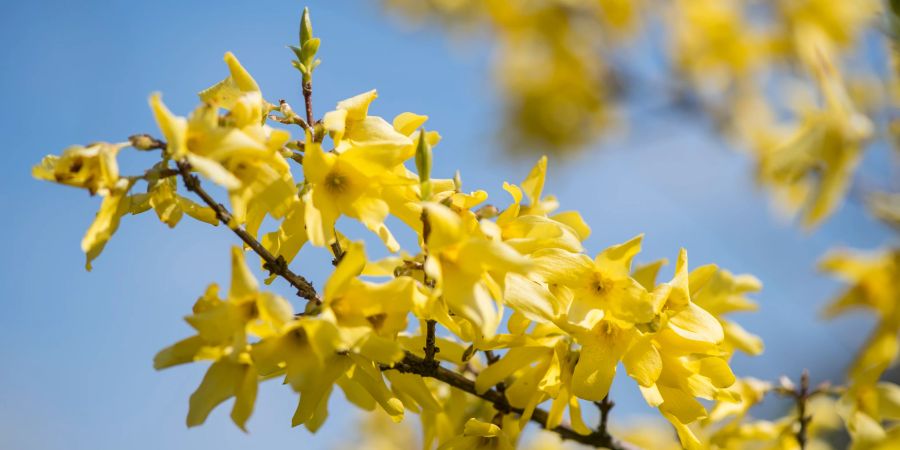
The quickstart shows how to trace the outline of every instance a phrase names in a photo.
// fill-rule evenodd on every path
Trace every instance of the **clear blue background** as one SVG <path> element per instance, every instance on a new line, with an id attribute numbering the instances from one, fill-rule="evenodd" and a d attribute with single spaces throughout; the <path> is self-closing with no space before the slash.
<path id="1" fill-rule="evenodd" d="M 298 77 L 285 45 L 294 42 L 301 3 L 293 1 L 47 1 L 5 2 L 0 7 L 0 86 L 3 104 L 0 115 L 5 161 L 0 167 L 0 231 L 4 241 L 0 269 L 0 449 L 226 449 L 275 447 L 325 448 L 346 437 L 356 417 L 338 392 L 332 398 L 332 418 L 316 436 L 289 425 L 297 397 L 274 381 L 264 384 L 246 435 L 231 424 L 225 407 L 215 411 L 204 426 L 188 430 L 184 424 L 188 397 L 202 377 L 203 365 L 176 368 L 158 373 L 151 368 L 154 352 L 191 332 L 181 318 L 210 281 L 228 283 L 228 246 L 238 242 L 229 231 L 186 220 L 171 231 L 150 214 L 126 218 L 91 273 L 85 272 L 79 242 L 100 202 L 82 191 L 32 180 L 29 170 L 43 155 L 96 140 L 121 141 L 134 132 L 157 132 L 146 99 L 152 91 L 161 91 L 172 110 L 186 115 L 196 104 L 195 92 L 226 76 L 223 53 L 232 50 L 260 83 L 268 100 L 285 98 L 300 106 Z M 855 318 L 822 323 L 817 312 L 839 285 L 816 274 L 813 264 L 832 245 L 872 248 L 889 241 L 891 235 L 865 215 L 857 199 L 812 234 L 774 215 L 766 196 L 753 185 L 750 160 L 715 137 L 701 120 L 670 114 L 639 117 L 640 123 L 564 164 L 551 161 L 547 192 L 557 194 L 564 208 L 579 208 L 595 231 L 587 243 L 592 252 L 646 231 L 644 261 L 666 256 L 673 261 L 680 247 L 688 248 L 692 265 L 714 262 L 737 273 L 752 272 L 766 284 L 757 297 L 762 311 L 740 317 L 741 324 L 765 338 L 767 353 L 755 359 L 738 356 L 734 363 L 737 373 L 771 379 L 809 367 L 815 380 L 838 376 L 869 329 L 869 320 Z M 437 30 L 415 29 L 384 13 L 374 1 L 313 1 L 312 6 L 316 34 L 322 37 L 322 66 L 316 74 L 315 101 L 318 116 L 342 99 L 376 87 L 380 95 L 371 112 L 390 118 L 406 110 L 430 115 L 429 125 L 446 138 L 436 150 L 436 174 L 449 177 L 459 167 L 467 188 L 484 187 L 501 206 L 509 200 L 500 189 L 502 181 L 520 182 L 533 161 L 508 161 L 495 139 L 498 102 L 491 85 L 489 54 L 477 40 L 456 43 Z M 630 379 L 616 383 L 614 420 L 647 413 Z M 306 252 L 294 267 L 321 284 L 329 267 L 323 252 Z M 884 150 L 869 155 L 866 172 L 877 178 L 888 176 Z M 135 174 L 148 159 L 128 153 L 123 158 L 124 172 Z M 272 287 L 289 296 L 282 282 Z"/>

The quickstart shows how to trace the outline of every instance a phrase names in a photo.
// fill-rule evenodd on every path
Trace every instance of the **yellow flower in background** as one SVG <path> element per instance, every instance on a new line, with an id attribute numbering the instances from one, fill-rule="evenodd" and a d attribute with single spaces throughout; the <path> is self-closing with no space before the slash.
<path id="1" fill-rule="evenodd" d="M 900 444 L 900 429 L 898 425 L 900 421 L 900 386 L 887 382 L 880 382 L 872 385 L 856 385 L 851 387 L 840 399 L 837 405 L 837 413 L 845 423 L 852 440 L 851 449 L 885 449 L 894 448 Z"/>
<path id="2" fill-rule="evenodd" d="M 845 87 L 845 83 L 834 63 L 834 52 L 829 42 L 815 28 L 804 28 L 799 31 L 804 34 L 798 38 L 798 50 L 801 58 L 814 75 L 823 97 L 822 107 L 804 107 L 801 114 L 802 122 L 790 136 L 778 145 L 760 150 L 758 175 L 762 183 L 778 192 L 790 212 L 801 211 L 803 223 L 808 227 L 815 226 L 834 212 L 843 199 L 861 155 L 864 142 L 871 136 L 873 126 L 867 117 L 858 112 Z"/>
<path id="3" fill-rule="evenodd" d="M 864 252 L 846 250 L 830 252 L 820 263 L 820 270 L 829 273 L 850 286 L 829 305 L 825 312 L 828 318 L 844 314 L 854 309 L 869 309 L 876 317 L 877 325 L 850 369 L 849 378 L 853 384 L 866 385 L 873 385 L 896 359 L 898 348 L 898 334 L 900 330 L 900 262 L 900 251 L 893 249 L 871 252 Z"/>

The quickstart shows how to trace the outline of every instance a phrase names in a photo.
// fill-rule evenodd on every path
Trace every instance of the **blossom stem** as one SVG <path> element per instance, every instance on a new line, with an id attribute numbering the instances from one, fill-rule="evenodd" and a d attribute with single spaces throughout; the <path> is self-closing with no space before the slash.
<path id="1" fill-rule="evenodd" d="M 309 126 L 314 126 L 313 112 L 312 105 L 312 81 L 308 81 L 303 83 L 302 90 L 304 98 L 306 113 L 306 121 Z"/>
<path id="2" fill-rule="evenodd" d="M 608 429 L 608 422 L 609 414 L 611 410 L 616 404 L 610 399 L 608 394 L 599 402 L 595 402 L 595 404 L 598 408 L 600 412 L 600 420 L 598 428 L 598 433 L 607 437 L 611 439 Z"/>
<path id="3" fill-rule="evenodd" d="M 291 271 L 282 257 L 273 255 L 255 238 L 240 226 L 233 223 L 232 216 L 225 206 L 215 201 L 203 188 L 198 177 L 192 174 L 190 164 L 185 161 L 179 161 L 177 166 L 187 189 L 200 197 L 207 206 L 214 210 L 218 219 L 227 226 L 246 244 L 265 261 L 264 267 L 271 272 L 283 278 L 297 290 L 297 295 L 316 304 L 320 304 L 321 300 L 312 284 L 305 278 Z"/>

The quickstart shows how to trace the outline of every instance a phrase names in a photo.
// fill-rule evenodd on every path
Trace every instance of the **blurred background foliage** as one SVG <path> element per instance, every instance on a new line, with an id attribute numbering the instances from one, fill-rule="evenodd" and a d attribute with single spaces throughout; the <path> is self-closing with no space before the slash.
<path id="1" fill-rule="evenodd" d="M 564 156 L 580 151 L 624 126 L 641 131 L 642 123 L 630 123 L 621 110 L 641 99 L 648 114 L 687 113 L 709 124 L 735 148 L 748 152 L 755 162 L 757 180 L 773 194 L 779 206 L 790 214 L 799 214 L 804 225 L 812 228 L 834 212 L 848 191 L 863 150 L 876 145 L 899 145 L 896 109 L 900 96 L 893 39 L 897 36 L 897 21 L 890 4 L 877 0 L 689 0 L 663 1 L 645 0 L 383 0 L 387 8 L 418 24 L 437 24 L 476 46 L 488 46 L 494 51 L 493 72 L 503 100 L 502 137 L 510 153 L 549 153 Z M 867 192 L 874 213 L 896 225 L 898 199 L 895 186 L 880 185 Z"/>

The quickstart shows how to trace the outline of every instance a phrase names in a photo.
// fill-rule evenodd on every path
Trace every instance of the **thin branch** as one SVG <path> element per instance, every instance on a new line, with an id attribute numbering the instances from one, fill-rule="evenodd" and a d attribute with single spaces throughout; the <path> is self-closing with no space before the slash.
<path id="1" fill-rule="evenodd" d="M 807 414 L 807 404 L 810 396 L 809 385 L 809 373 L 805 368 L 801 375 L 799 391 L 797 391 L 796 400 L 798 412 L 798 418 L 799 428 L 796 434 L 796 438 L 801 448 L 805 450 L 808 438 L 808 426 L 812 416 Z"/>
<path id="2" fill-rule="evenodd" d="M 812 417 L 808 412 L 808 402 L 810 398 L 820 394 L 840 394 L 843 389 L 842 387 L 833 387 L 827 382 L 821 384 L 814 389 L 810 389 L 809 382 L 809 372 L 804 368 L 800 378 L 800 385 L 796 386 L 788 377 L 781 377 L 781 385 L 770 390 L 770 391 L 784 397 L 793 398 L 797 409 L 797 420 L 798 426 L 795 437 L 801 449 L 805 449 L 808 442 L 808 430 Z"/>
<path id="3" fill-rule="evenodd" d="M 598 428 L 598 433 L 610 439 L 612 438 L 608 430 L 608 420 L 610 411 L 615 405 L 615 403 L 609 399 L 608 393 L 600 402 L 595 402 L 595 404 L 598 408 L 600 412 L 600 420 Z"/>
<path id="4" fill-rule="evenodd" d="M 490 403 L 499 411 L 507 411 L 522 415 L 524 410 L 510 405 L 504 395 L 493 389 L 480 394 L 475 391 L 475 382 L 460 374 L 447 369 L 439 365 L 428 364 L 424 359 L 407 352 L 404 359 L 390 367 L 384 366 L 384 370 L 397 370 L 404 373 L 410 373 L 435 379 L 468 393 L 476 396 Z M 607 448 L 613 450 L 620 450 L 635 449 L 631 445 L 620 442 L 608 435 L 602 435 L 598 432 L 594 432 L 588 435 L 579 434 L 567 426 L 560 425 L 550 430 L 565 439 L 600 448 Z M 534 410 L 530 420 L 546 428 L 548 413 L 544 410 L 539 408 Z"/>
<path id="5" fill-rule="evenodd" d="M 423 348 L 425 356 L 424 361 L 426 364 L 435 365 L 439 364 L 435 360 L 435 356 L 440 350 L 436 345 L 435 341 L 436 339 L 436 320 L 426 320 L 426 334 L 425 347 Z"/>
<path id="6" fill-rule="evenodd" d="M 245 243 L 265 261 L 264 268 L 288 281 L 297 291 L 297 295 L 316 304 L 320 304 L 321 300 L 312 284 L 303 277 L 291 271 L 283 257 L 275 257 L 251 235 L 241 227 L 233 222 L 231 213 L 221 204 L 217 202 L 202 188 L 199 178 L 191 173 L 191 168 L 189 163 L 183 161 L 177 163 L 178 167 L 186 188 L 199 196 L 207 206 L 214 210 L 218 219 L 227 226 Z"/>
<path id="7" fill-rule="evenodd" d="M 302 88 L 304 99 L 306 111 L 306 121 L 309 126 L 313 126 L 315 122 L 314 123 L 312 104 L 312 85 L 311 81 L 303 83 Z"/>

